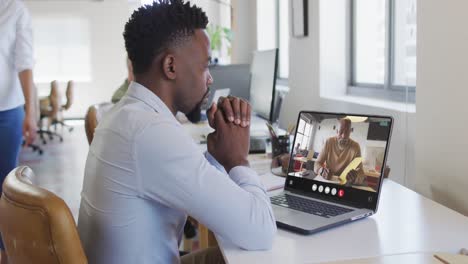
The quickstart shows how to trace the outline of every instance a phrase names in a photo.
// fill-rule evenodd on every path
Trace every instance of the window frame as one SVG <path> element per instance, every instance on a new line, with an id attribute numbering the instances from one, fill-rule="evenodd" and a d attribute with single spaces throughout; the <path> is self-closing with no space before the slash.
<path id="1" fill-rule="evenodd" d="M 284 86 L 288 86 L 289 72 L 289 67 L 288 70 L 288 76 L 287 78 L 281 77 L 280 72 L 280 67 L 279 65 L 281 64 L 280 55 L 281 50 L 280 49 L 281 30 L 280 29 L 280 1 L 282 0 L 275 0 L 276 10 L 276 19 L 275 23 L 276 35 L 276 45 L 279 51 L 278 54 L 278 65 L 277 69 L 276 78 L 277 79 L 276 84 L 282 85 Z M 289 30 L 288 30 L 288 36 L 287 37 L 289 42 L 289 34 L 290 30 Z M 287 58 L 289 59 L 289 52 L 288 50 Z M 289 13 L 289 3 L 287 12 Z M 288 28 L 289 29 L 289 23 L 289 19 L 288 20 Z M 290 17 L 290 13 L 288 17 L 288 18 Z M 288 48 L 289 50 L 289 46 L 288 44 Z"/>
<path id="2" fill-rule="evenodd" d="M 303 147 L 303 149 L 308 149 L 308 148 L 310 144 L 310 136 L 311 138 L 310 132 L 309 135 L 307 135 L 305 134 L 306 126 L 309 125 L 310 127 L 310 128 L 309 132 L 313 129 L 313 125 L 304 119 L 301 119 L 301 121 L 304 121 L 304 126 L 302 130 L 302 131 L 297 130 L 297 134 L 301 135 L 301 142 L 297 142 L 295 143 L 300 143 L 302 145 L 303 143 L 304 138 L 308 139 L 307 140 L 307 142 L 306 147 L 302 146 L 300 147 Z"/>
<path id="3" fill-rule="evenodd" d="M 356 22 L 355 18 L 356 6 L 356 0 L 350 0 L 348 6 L 348 26 L 348 35 L 349 65 L 347 95 L 353 95 L 381 99 L 393 101 L 415 103 L 416 99 L 416 86 L 412 86 L 394 85 L 394 71 L 395 59 L 393 55 L 395 54 L 395 0 L 385 0 L 386 9 L 385 10 L 385 27 L 386 31 L 385 48 L 385 76 L 383 84 L 377 83 L 360 83 L 356 81 L 356 46 L 355 42 Z"/>

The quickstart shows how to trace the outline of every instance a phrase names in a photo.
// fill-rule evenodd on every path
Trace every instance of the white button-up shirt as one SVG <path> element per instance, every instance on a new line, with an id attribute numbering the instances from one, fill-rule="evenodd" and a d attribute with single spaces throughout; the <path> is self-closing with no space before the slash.
<path id="1" fill-rule="evenodd" d="M 179 254 L 178 249 L 187 215 L 194 217 L 218 235 L 245 249 L 269 249 L 277 229 L 268 196 L 257 175 L 252 169 L 242 166 L 235 167 L 227 174 L 218 162 L 208 153 L 204 154 L 188 133 L 176 119 L 165 104 L 154 93 L 133 81 L 123 99 L 105 115 L 96 130 L 87 158 L 78 225 L 78 229 L 89 263 L 179 263 Z"/>
<path id="2" fill-rule="evenodd" d="M 32 33 L 31 20 L 28 12 L 23 2 L 18 0 L 0 0 L 0 111 L 9 110 L 15 108 L 24 104 L 24 97 L 18 75 L 21 71 L 33 68 L 34 60 L 33 62 Z"/>

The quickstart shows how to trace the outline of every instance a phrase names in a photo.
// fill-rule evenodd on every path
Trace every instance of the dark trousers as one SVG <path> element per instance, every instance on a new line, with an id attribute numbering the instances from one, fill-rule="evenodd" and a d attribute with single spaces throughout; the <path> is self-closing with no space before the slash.
<path id="1" fill-rule="evenodd" d="M 0 191 L 2 191 L 2 185 L 5 178 L 18 164 L 18 160 L 19 152 L 21 147 L 22 139 L 22 128 L 24 117 L 24 110 L 23 106 L 21 106 L 10 110 L 0 111 Z M 4 247 L 0 234 L 0 249 L 4 251 Z M 1 217 L 8 217 L 6 216 L 0 216 Z"/>

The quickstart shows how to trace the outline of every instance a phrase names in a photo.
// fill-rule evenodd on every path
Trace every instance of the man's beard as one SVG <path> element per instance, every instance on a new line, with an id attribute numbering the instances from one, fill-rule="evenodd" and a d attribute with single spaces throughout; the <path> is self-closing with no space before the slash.
<path id="1" fill-rule="evenodd" d="M 193 110 L 186 114 L 187 119 L 192 123 L 196 123 L 200 122 L 201 118 L 201 109 L 203 105 L 203 103 L 205 99 L 210 92 L 210 88 L 208 87 L 207 91 L 204 95 L 199 103 L 195 106 Z"/>
<path id="2" fill-rule="evenodd" d="M 348 139 L 340 138 L 342 139 L 338 139 L 338 147 L 342 150 L 346 148 L 349 142 L 349 139 Z"/>
<path id="3" fill-rule="evenodd" d="M 201 119 L 201 103 L 200 103 L 196 105 L 196 106 L 193 110 L 186 114 L 187 119 L 192 123 L 198 123 Z"/>

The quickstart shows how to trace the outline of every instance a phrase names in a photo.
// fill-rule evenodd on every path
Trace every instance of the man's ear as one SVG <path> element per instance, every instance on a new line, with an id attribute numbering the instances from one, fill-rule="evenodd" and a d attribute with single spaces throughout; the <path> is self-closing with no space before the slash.
<path id="1" fill-rule="evenodd" d="M 170 80 L 174 80 L 176 77 L 176 73 L 175 56 L 171 54 L 166 54 L 168 55 L 165 55 L 162 61 L 162 72 L 164 73 L 165 77 L 169 79 Z"/>

